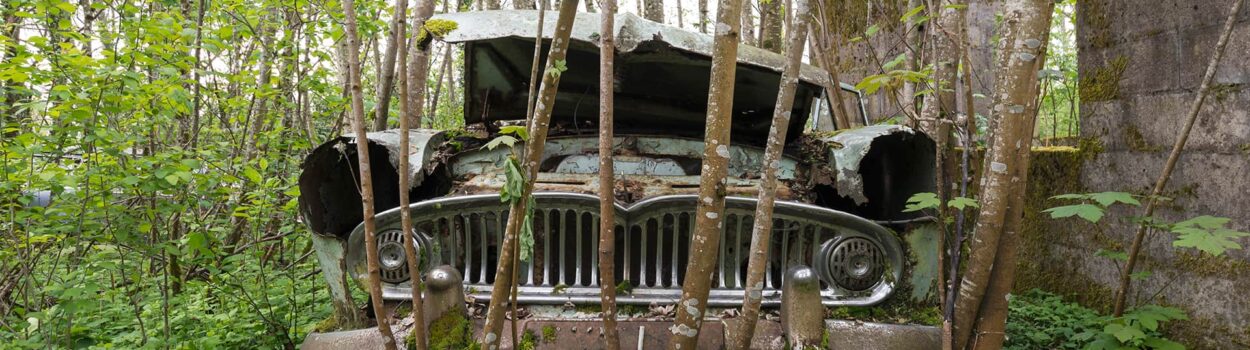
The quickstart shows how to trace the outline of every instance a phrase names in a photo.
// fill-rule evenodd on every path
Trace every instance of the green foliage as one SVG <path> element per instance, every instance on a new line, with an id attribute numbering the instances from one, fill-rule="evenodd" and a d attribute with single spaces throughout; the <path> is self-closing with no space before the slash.
<path id="1" fill-rule="evenodd" d="M 1065 194 L 1052 197 L 1052 199 L 1075 200 L 1080 202 L 1077 204 L 1048 208 L 1043 211 L 1049 213 L 1051 218 L 1067 218 L 1075 216 L 1092 223 L 1098 223 L 1104 215 L 1106 209 L 1118 203 L 1127 205 L 1140 206 L 1140 202 L 1134 198 L 1132 194 L 1120 192 L 1100 192 L 1098 193 L 1076 194 Z"/>
<path id="2" fill-rule="evenodd" d="M 906 201 L 904 212 L 913 212 L 925 210 L 937 209 L 941 203 L 936 193 L 928 192 L 921 192 L 913 195 Z M 974 199 L 956 196 L 947 202 L 947 207 L 959 210 L 963 210 L 967 208 L 979 208 L 978 202 Z"/>
<path id="3" fill-rule="evenodd" d="M 1171 227 L 1171 232 L 1178 234 L 1177 238 L 1173 243 L 1174 247 L 1195 248 L 1214 256 L 1223 255 L 1227 250 L 1243 248 L 1234 239 L 1250 236 L 1250 233 L 1237 231 L 1225 227 L 1230 220 L 1226 218 L 1221 218 L 1204 215 L 1177 223 Z"/>
<path id="4" fill-rule="evenodd" d="M 1153 305 L 1146 305 L 1126 312 L 1122 317 L 1108 318 L 1104 317 L 1100 319 L 1103 326 L 1101 331 L 1091 331 L 1081 335 L 1078 339 L 1092 339 L 1084 349 L 1099 350 L 1138 349 L 1182 350 L 1186 348 L 1182 345 L 1167 339 L 1160 333 L 1159 327 L 1162 323 L 1175 320 L 1188 320 L 1184 312 L 1178 309 Z"/>
<path id="5" fill-rule="evenodd" d="M 300 161 L 313 147 L 339 135 L 345 105 L 335 43 L 342 38 L 340 4 L 261 0 L 183 1 L 120 0 L 116 1 L 17 0 L 5 2 L 0 11 L 6 19 L 0 47 L 0 193 L 0 272 L 13 287 L 0 303 L 5 306 L 0 348 L 295 348 L 310 330 L 335 328 L 330 302 L 298 210 Z M 386 1 L 357 0 L 362 37 L 385 36 L 389 7 Z M 454 84 L 438 93 L 447 100 L 425 119 L 433 128 L 462 126 L 462 104 L 449 100 L 463 95 L 461 86 Z M 366 96 L 376 96 L 377 77 L 369 55 L 362 75 Z M 47 191 L 52 201 L 46 206 L 28 206 L 34 192 Z M 385 106 L 368 97 L 366 109 L 389 108 L 397 115 L 397 98 Z M 22 28 L 19 37 L 8 37 L 13 24 Z M 461 53 L 450 55 L 453 65 L 464 60 Z M 432 73 L 429 92 L 438 83 Z"/>
<path id="6" fill-rule="evenodd" d="M 555 78 L 559 78 L 563 72 L 567 71 L 568 69 L 566 61 L 562 60 L 556 60 L 552 62 L 552 67 L 548 70 L 548 74 Z"/>
<path id="7" fill-rule="evenodd" d="M 1007 334 L 1004 349 L 1014 350 L 1041 349 L 1185 349 L 1182 345 L 1167 339 L 1160 334 L 1160 326 L 1168 321 L 1188 319 L 1180 309 L 1150 305 L 1133 309 L 1118 318 L 1100 315 L 1094 311 L 1074 303 L 1065 302 L 1061 297 L 1038 290 L 1031 290 L 1022 295 L 1010 297 L 1009 316 L 1006 329 Z"/>
<path id="8" fill-rule="evenodd" d="M 1039 349 L 1083 349 L 1084 343 L 1076 339 L 1080 335 L 1101 330 L 1101 324 L 1098 320 L 1099 315 L 1094 311 L 1074 303 L 1065 302 L 1061 297 L 1038 290 L 1031 290 L 1023 294 L 1010 296 L 1008 317 L 1006 328 L 1007 337 L 1003 349 L 1014 350 Z"/>

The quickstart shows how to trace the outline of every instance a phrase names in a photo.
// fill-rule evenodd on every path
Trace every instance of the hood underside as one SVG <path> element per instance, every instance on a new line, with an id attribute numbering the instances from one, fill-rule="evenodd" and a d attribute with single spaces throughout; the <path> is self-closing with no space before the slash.
<path id="1" fill-rule="evenodd" d="M 701 137 L 704 131 L 711 62 L 712 37 L 645 20 L 631 14 L 618 14 L 616 20 L 616 50 L 613 87 L 615 98 L 615 127 L 620 132 L 644 133 L 658 131 L 673 135 Z M 436 18 L 458 22 L 457 28 L 446 35 L 444 41 L 465 44 L 466 123 L 525 119 L 538 11 L 483 11 L 440 15 Z M 552 117 L 554 125 L 573 131 L 585 128 L 592 133 L 599 111 L 599 14 L 579 13 L 574 23 L 566 65 L 568 70 L 562 73 Z M 781 55 L 740 44 L 733 107 L 733 135 L 736 141 L 759 143 L 766 139 L 780 81 Z M 803 65 L 788 131 L 793 135 L 800 133 L 821 91 L 819 78 L 826 76 L 821 69 Z M 549 38 L 555 26 L 555 12 L 547 12 L 544 22 L 544 36 Z M 542 52 L 544 62 L 550 40 L 544 40 Z"/>

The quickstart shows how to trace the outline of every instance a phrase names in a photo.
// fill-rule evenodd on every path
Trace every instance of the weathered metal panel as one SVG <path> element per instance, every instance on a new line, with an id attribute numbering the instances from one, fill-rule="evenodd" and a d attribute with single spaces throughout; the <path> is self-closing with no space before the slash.
<path id="1" fill-rule="evenodd" d="M 862 204 L 870 200 L 863 194 L 864 180 L 861 174 L 861 162 L 868 154 L 874 142 L 881 137 L 898 133 L 917 134 L 915 130 L 909 127 L 898 125 L 875 125 L 843 131 L 820 139 L 822 141 L 833 145 L 829 149 L 829 159 L 834 167 L 836 176 L 835 187 L 840 195 L 851 198 L 857 204 Z"/>

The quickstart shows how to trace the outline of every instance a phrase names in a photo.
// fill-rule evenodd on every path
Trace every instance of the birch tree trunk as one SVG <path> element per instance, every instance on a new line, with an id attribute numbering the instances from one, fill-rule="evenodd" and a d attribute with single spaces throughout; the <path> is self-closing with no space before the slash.
<path id="1" fill-rule="evenodd" d="M 1021 173 L 1028 162 L 1032 133 L 1029 128 L 1035 119 L 1038 91 L 1037 62 L 1043 56 L 1054 2 L 1047 0 L 1010 0 L 1004 4 L 1004 22 L 1001 28 L 1002 42 L 996 86 L 994 111 L 998 114 L 998 121 L 994 125 L 994 136 L 982 170 L 983 178 L 981 186 L 982 206 L 971 243 L 968 267 L 959 289 L 954 314 L 954 344 L 956 349 L 966 348 L 973 333 L 973 326 L 987 291 L 1004 232 L 1011 230 L 1007 223 L 1019 223 L 1009 218 L 1011 197 L 1024 195 L 1025 183 Z"/>
<path id="2" fill-rule="evenodd" d="M 755 18 L 753 14 L 753 9 L 758 2 L 755 0 L 744 0 L 742 7 L 740 18 L 740 27 L 738 37 L 741 43 L 754 46 L 756 45 L 755 26 Z M 718 10 L 718 19 L 719 17 L 719 8 Z"/>
<path id="3" fill-rule="evenodd" d="M 672 333 L 669 349 L 695 349 L 708 295 L 722 233 L 726 176 L 729 152 L 732 111 L 742 0 L 720 0 L 714 39 L 707 112 L 707 120 L 696 217 L 695 230 L 692 234 L 683 290 L 674 325 L 670 329 Z"/>
<path id="4" fill-rule="evenodd" d="M 408 39 L 408 55 L 410 59 L 407 63 L 407 73 L 405 78 L 408 83 L 406 95 L 407 103 L 412 109 L 411 113 L 405 112 L 409 125 L 420 129 L 423 116 L 426 114 L 424 108 L 430 57 L 430 49 L 433 36 L 427 33 L 424 25 L 434 13 L 434 0 L 416 0 L 413 12 L 414 19 L 411 28 L 412 38 Z M 423 43 L 416 40 L 420 37 L 424 37 Z"/>
<path id="5" fill-rule="evenodd" d="M 411 292 L 411 314 L 414 326 L 411 335 L 413 342 L 412 346 L 416 350 L 425 350 L 427 347 L 422 295 L 422 276 L 413 236 L 414 232 L 409 208 L 410 202 L 410 170 L 409 157 L 401 154 L 397 170 L 399 178 L 399 205 L 401 209 L 401 226 L 407 266 L 412 285 Z M 397 0 L 396 13 L 398 13 L 397 38 L 392 42 L 398 45 L 398 75 L 401 80 L 399 102 L 402 115 L 399 119 L 400 137 L 400 150 L 408 150 L 410 146 L 410 136 L 411 120 L 408 116 L 419 112 L 414 110 L 407 95 L 413 82 L 407 78 L 407 64 L 408 57 L 405 20 L 407 9 L 407 0 Z M 420 8 L 422 2 L 431 4 L 433 0 L 416 0 Z M 418 97 L 417 101 L 424 101 Z"/>
<path id="6" fill-rule="evenodd" d="M 598 256 L 601 293 L 601 300 L 605 347 L 612 350 L 619 349 L 620 343 L 616 321 L 617 309 L 615 291 L 615 212 L 613 143 L 614 91 L 614 57 L 615 53 L 614 16 L 616 12 L 616 0 L 602 0 L 600 35 L 600 84 L 599 157 L 599 182 L 600 212 Z"/>
<path id="7" fill-rule="evenodd" d="M 486 322 L 479 342 L 483 348 L 498 348 L 503 324 L 503 315 L 514 282 L 512 272 L 515 261 L 516 246 L 527 203 L 533 192 L 534 180 L 537 176 L 557 91 L 560 75 L 554 66 L 555 62 L 565 60 L 571 32 L 579 0 L 561 0 L 557 22 L 540 88 L 538 101 L 535 105 L 534 114 L 529 130 L 530 139 L 525 142 L 524 162 L 525 182 L 521 198 L 510 206 L 509 219 L 500 251 L 490 302 L 486 316 Z"/>
<path id="8" fill-rule="evenodd" d="M 663 0 L 638 0 L 642 2 L 644 9 L 644 18 L 648 20 L 660 23 L 664 23 L 665 16 L 664 13 L 664 5 Z"/>
<path id="9" fill-rule="evenodd" d="M 809 11 L 807 0 L 796 0 L 798 14 L 795 19 L 786 48 L 786 61 L 782 74 L 771 126 L 766 145 L 763 171 L 755 214 L 746 278 L 746 291 L 740 316 L 736 320 L 737 329 L 729 333 L 732 337 L 726 346 L 731 349 L 749 349 L 759 315 L 773 222 L 773 212 L 778 181 L 777 167 L 771 165 L 780 163 L 794 102 L 796 88 L 808 31 Z"/>
<path id="10" fill-rule="evenodd" d="M 379 332 L 383 337 L 386 350 L 395 350 L 396 346 L 383 304 L 381 285 L 379 259 L 377 250 L 376 233 L 373 204 L 374 200 L 368 149 L 368 140 L 366 136 L 363 96 L 360 78 L 361 69 L 359 59 L 360 48 L 355 9 L 353 0 L 344 0 L 342 3 L 345 19 L 346 38 L 347 42 L 344 54 L 351 99 L 350 103 L 351 125 L 356 137 L 361 196 L 365 234 L 367 268 L 369 276 L 368 287 Z"/>

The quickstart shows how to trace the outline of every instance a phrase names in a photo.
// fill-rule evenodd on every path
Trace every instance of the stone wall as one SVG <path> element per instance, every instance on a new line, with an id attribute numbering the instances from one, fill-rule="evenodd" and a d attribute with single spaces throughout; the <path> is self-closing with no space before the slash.
<path id="1" fill-rule="evenodd" d="M 1079 172 L 1061 166 L 1052 174 L 1033 174 L 1030 191 L 1037 209 L 1055 205 L 1044 201 L 1044 195 L 1076 191 L 1149 193 L 1184 122 L 1232 0 L 1083 0 L 1077 1 L 1081 128 L 1088 147 L 1080 152 Z M 1204 214 L 1232 218 L 1234 229 L 1250 231 L 1250 88 L 1250 8 L 1243 8 L 1215 80 L 1217 87 L 1207 101 L 1164 195 L 1177 199 L 1156 216 L 1173 222 Z M 1193 320 L 1176 323 L 1168 332 L 1196 348 L 1250 348 L 1250 250 L 1233 251 L 1227 259 L 1204 256 L 1191 249 L 1172 248 L 1170 232 L 1149 235 L 1144 250 L 1144 268 L 1154 275 L 1137 283 L 1129 301 L 1145 301 L 1157 293 L 1162 303 L 1186 309 Z M 1111 224 L 1104 229 L 1072 222 L 1054 223 L 1030 210 L 1031 222 L 1018 288 L 1037 286 L 1067 294 L 1094 306 L 1105 307 L 1117 283 L 1118 265 L 1092 254 L 1098 249 L 1123 250 L 1129 245 L 1134 228 L 1126 219 L 1139 210 L 1114 211 L 1103 221 Z M 1058 182 L 1063 188 L 1049 188 Z"/>

